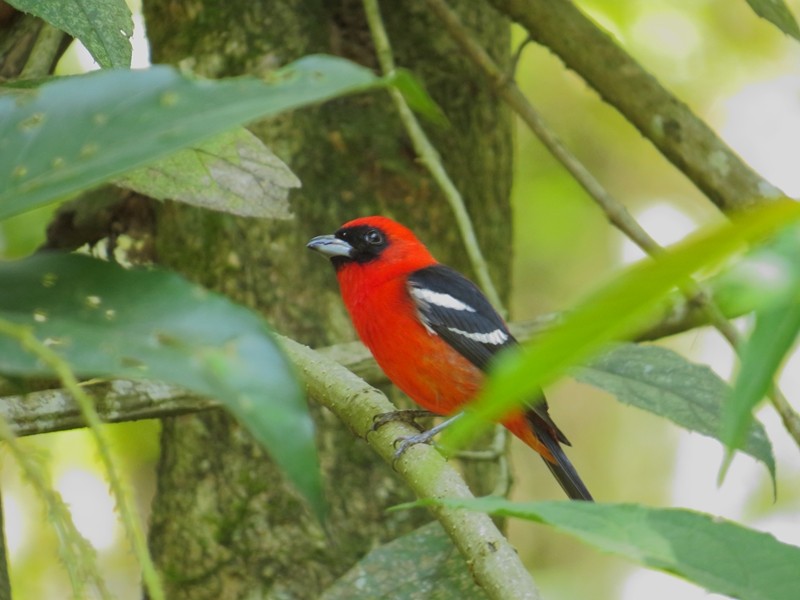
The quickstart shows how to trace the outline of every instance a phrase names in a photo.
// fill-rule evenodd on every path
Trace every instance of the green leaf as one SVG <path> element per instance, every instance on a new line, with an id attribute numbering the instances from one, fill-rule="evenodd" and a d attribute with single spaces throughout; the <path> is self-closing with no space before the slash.
<path id="1" fill-rule="evenodd" d="M 162 380 L 217 399 L 226 406 L 267 450 L 320 515 L 323 507 L 319 469 L 315 450 L 313 425 L 294 373 L 263 320 L 252 312 L 169 272 L 153 270 L 125 270 L 112 264 L 77 255 L 57 254 L 38 254 L 20 261 L 0 262 L 0 319 L 29 326 L 38 339 L 58 353 L 77 374 Z M 21 350 L 13 339 L 0 336 L 0 373 L 29 376 L 49 374 L 36 357 Z"/>
<path id="2" fill-rule="evenodd" d="M 786 34 L 796 39 L 800 40 L 800 29 L 794 17 L 786 4 L 783 0 L 747 0 L 747 2 L 757 15 L 769 21 Z"/>
<path id="3" fill-rule="evenodd" d="M 723 408 L 720 437 L 729 450 L 720 472 L 720 480 L 724 478 L 733 451 L 740 449 L 745 442 L 749 425 L 753 421 L 752 410 L 768 392 L 775 374 L 794 343 L 800 330 L 800 265 L 797 260 L 800 250 L 800 228 L 794 226 L 786 229 L 762 247 L 748 254 L 732 268 L 715 279 L 713 286 L 715 296 L 723 306 L 739 308 L 744 304 L 750 303 L 750 309 L 755 311 L 754 327 L 749 338 L 742 346 L 740 354 L 740 367 L 733 390 Z"/>
<path id="4" fill-rule="evenodd" d="M 93 186 L 244 123 L 385 83 L 366 69 L 343 59 L 325 56 L 311 56 L 300 60 L 275 73 L 269 82 L 250 77 L 214 81 L 188 79 L 170 67 L 160 66 L 145 70 L 109 70 L 60 79 L 44 84 L 38 89 L 13 92 L 0 96 L 0 219 L 19 213 Z"/>
<path id="5" fill-rule="evenodd" d="M 449 125 L 449 121 L 439 105 L 434 101 L 420 81 L 409 70 L 398 68 L 390 75 L 388 80 L 402 95 L 409 107 L 435 124 L 443 126 Z"/>
<path id="6" fill-rule="evenodd" d="M 277 156 L 255 136 L 244 128 L 238 128 L 217 136 L 199 146 L 180 151 L 157 162 L 128 173 L 114 183 L 159 200 L 171 199 L 210 209 L 242 216 L 266 218 L 287 218 L 291 215 L 287 201 L 289 189 L 301 186 L 299 180 Z"/>
<path id="7" fill-rule="evenodd" d="M 770 535 L 712 516 L 684 509 L 659 509 L 629 504 L 600 504 L 588 502 L 555 502 L 513 503 L 504 499 L 484 498 L 473 500 L 441 500 L 439 504 L 530 520 L 550 525 L 606 552 L 622 556 L 650 568 L 680 576 L 711 591 L 746 600 L 795 600 L 800 597 L 800 548 L 780 542 Z"/>
<path id="8" fill-rule="evenodd" d="M 757 312 L 754 329 L 743 346 L 740 357 L 741 365 L 729 400 L 724 406 L 720 437 L 731 451 L 741 448 L 747 439 L 748 428 L 753 421 L 752 410 L 767 393 L 777 370 L 793 345 L 800 331 L 800 287 L 785 305 Z M 726 469 L 723 465 L 722 476 Z M 743 449 L 748 452 L 746 444 Z"/>
<path id="9" fill-rule="evenodd" d="M 708 229 L 676 245 L 657 257 L 632 265 L 616 278 L 569 311 L 564 319 L 529 343 L 500 357 L 479 397 L 470 404 L 468 412 L 444 432 L 440 443 L 451 448 L 461 446 L 505 414 L 535 397 L 539 389 L 554 380 L 572 366 L 585 361 L 613 340 L 632 336 L 655 316 L 665 296 L 675 287 L 684 284 L 692 274 L 701 269 L 718 263 L 741 249 L 747 244 L 759 241 L 800 217 L 800 204 L 789 200 L 776 200 L 742 214 L 730 222 Z"/>
<path id="10" fill-rule="evenodd" d="M 8 3 L 20 10 L 41 18 L 57 28 L 80 40 L 101 67 L 121 67 L 126 68 L 130 66 L 132 52 L 130 40 L 133 32 L 132 16 L 125 0 L 60 0 L 56 2 L 37 0 L 8 0 Z"/>
<path id="11" fill-rule="evenodd" d="M 321 600 L 372 600 L 376 598 L 389 598 L 396 600 L 485 600 L 486 595 L 475 583 L 463 559 L 438 522 L 433 522 L 371 551 L 344 575 L 322 594 Z"/>
<path id="12" fill-rule="evenodd" d="M 616 396 L 619 401 L 637 407 L 668 419 L 682 427 L 718 439 L 724 402 L 730 395 L 730 387 L 708 367 L 694 364 L 672 351 L 662 347 L 632 344 L 622 344 L 601 355 L 586 366 L 577 368 L 574 373 L 576 379 L 607 391 Z M 762 425 L 755 421 L 745 427 L 743 432 L 746 442 L 744 451 L 767 466 L 774 480 L 775 474 L 775 462 L 770 442 Z"/>

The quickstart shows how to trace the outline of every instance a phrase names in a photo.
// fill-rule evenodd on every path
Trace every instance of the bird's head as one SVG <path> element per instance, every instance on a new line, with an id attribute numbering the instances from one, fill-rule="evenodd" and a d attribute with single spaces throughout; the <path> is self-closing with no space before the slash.
<path id="1" fill-rule="evenodd" d="M 370 269 L 377 267 L 386 272 L 409 272 L 437 263 L 429 251 L 408 228 L 388 218 L 379 216 L 357 218 L 342 225 L 334 234 L 317 236 L 308 242 L 307 247 L 329 257 L 337 272 L 349 267 Z"/>

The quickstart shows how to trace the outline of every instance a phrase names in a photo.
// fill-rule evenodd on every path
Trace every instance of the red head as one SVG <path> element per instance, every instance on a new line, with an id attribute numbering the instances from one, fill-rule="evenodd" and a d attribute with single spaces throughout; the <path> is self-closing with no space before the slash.
<path id="1" fill-rule="evenodd" d="M 341 282 L 343 278 L 368 278 L 373 285 L 387 279 L 408 274 L 419 269 L 432 265 L 437 262 L 426 248 L 408 228 L 388 218 L 380 216 L 361 217 L 347 222 L 332 235 L 317 236 L 308 243 L 308 247 L 330 257 Z"/>

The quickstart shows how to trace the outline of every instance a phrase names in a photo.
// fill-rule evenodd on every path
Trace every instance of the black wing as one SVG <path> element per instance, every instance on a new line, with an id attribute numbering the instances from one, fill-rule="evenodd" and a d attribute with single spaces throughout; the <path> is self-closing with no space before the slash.
<path id="1" fill-rule="evenodd" d="M 456 271 L 443 265 L 436 265 L 415 271 L 408 279 L 408 290 L 423 323 L 429 331 L 441 337 L 463 356 L 480 369 L 485 371 L 493 356 L 502 349 L 517 343 L 504 322 L 477 286 Z M 555 462 L 543 459 L 570 498 L 588 500 L 593 499 L 558 443 L 569 445 L 569 441 L 550 418 L 546 401 L 541 396 L 526 409 L 525 414 L 534 435 L 542 441 L 551 453 Z"/>
<path id="2" fill-rule="evenodd" d="M 500 350 L 516 343 L 503 320 L 476 285 L 454 270 L 444 265 L 435 265 L 415 271 L 408 279 L 409 293 L 414 302 L 421 320 L 428 330 L 440 336 L 462 355 L 480 369 L 485 370 L 491 358 Z"/>

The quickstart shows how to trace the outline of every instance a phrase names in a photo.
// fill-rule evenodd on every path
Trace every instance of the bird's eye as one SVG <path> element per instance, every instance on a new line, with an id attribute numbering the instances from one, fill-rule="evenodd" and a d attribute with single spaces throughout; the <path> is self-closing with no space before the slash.
<path id="1" fill-rule="evenodd" d="M 371 245 L 381 245 L 384 241 L 384 237 L 382 233 L 378 230 L 372 229 L 367 232 L 364 239 Z"/>

